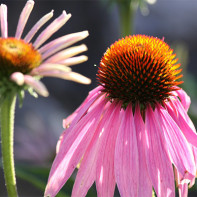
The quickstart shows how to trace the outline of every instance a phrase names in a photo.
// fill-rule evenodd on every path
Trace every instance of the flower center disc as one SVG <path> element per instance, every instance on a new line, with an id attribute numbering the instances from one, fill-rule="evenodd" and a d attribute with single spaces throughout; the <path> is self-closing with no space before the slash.
<path id="1" fill-rule="evenodd" d="M 20 40 L 13 38 L 0 38 L 0 75 L 3 76 L 8 76 L 8 78 L 10 74 L 14 72 L 20 72 L 24 73 L 24 74 L 29 72 L 34 68 L 40 65 L 41 61 L 41 56 L 39 52 L 35 50 L 33 46 L 30 44 L 26 43 L 22 40 Z"/>
<path id="2" fill-rule="evenodd" d="M 180 64 L 176 64 L 175 54 L 173 54 L 173 50 L 164 42 L 157 38 L 141 35 L 137 35 L 135 36 L 131 36 L 121 39 L 113 44 L 107 50 L 100 62 L 99 70 L 97 75 L 100 83 L 104 88 L 104 92 L 108 93 L 108 96 L 112 99 L 116 99 L 121 100 L 123 104 L 134 103 L 138 102 L 145 105 L 147 103 L 153 104 L 157 102 L 160 102 L 167 98 L 170 94 L 170 92 L 177 89 L 175 86 L 183 82 L 175 81 L 183 75 L 176 76 L 181 72 L 181 69 L 177 70 L 180 66 Z"/>

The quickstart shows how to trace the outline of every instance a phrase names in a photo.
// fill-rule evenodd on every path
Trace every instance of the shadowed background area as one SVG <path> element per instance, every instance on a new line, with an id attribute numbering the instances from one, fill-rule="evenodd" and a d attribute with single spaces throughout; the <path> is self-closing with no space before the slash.
<path id="1" fill-rule="evenodd" d="M 40 166 L 50 166 L 55 153 L 55 146 L 60 134 L 63 130 L 62 125 L 62 120 L 76 109 L 80 105 L 87 95 L 89 91 L 95 87 L 98 83 L 96 79 L 97 67 L 103 54 L 110 45 L 121 37 L 119 15 L 117 4 L 112 4 L 105 0 L 37 0 L 29 19 L 23 35 L 45 14 L 54 9 L 54 15 L 53 19 L 57 17 L 65 10 L 72 15 L 71 19 L 57 32 L 50 38 L 50 40 L 66 34 L 87 30 L 89 31 L 90 36 L 76 45 L 83 43 L 87 45 L 88 51 L 83 53 L 89 57 L 88 61 L 82 64 L 73 66 L 71 69 L 92 79 L 92 84 L 87 86 L 72 82 L 54 78 L 48 78 L 42 79 L 49 91 L 50 95 L 48 98 L 39 97 L 37 100 L 26 93 L 23 106 L 24 107 L 16 109 L 15 133 L 15 157 L 16 163 Z M 183 67 L 185 83 L 184 87 L 192 99 L 191 116 L 196 126 L 197 114 L 197 94 L 195 86 L 195 82 L 197 74 L 196 63 L 197 65 L 197 24 L 195 19 L 197 18 L 197 2 L 194 0 L 166 0 L 150 1 L 144 9 L 138 9 L 134 19 L 134 30 L 136 34 L 143 34 L 164 38 L 167 43 L 172 46 L 179 57 Z M 19 16 L 21 11 L 25 4 L 26 0 L 2 0 L 1 3 L 8 5 L 8 24 L 9 36 L 14 36 Z M 19 177 L 17 181 L 20 196 L 42 196 L 44 193 Z M 6 196 L 2 170 L 0 172 L 1 183 L 0 196 Z M 189 196 L 193 197 L 197 195 L 196 184 L 190 192 Z"/>

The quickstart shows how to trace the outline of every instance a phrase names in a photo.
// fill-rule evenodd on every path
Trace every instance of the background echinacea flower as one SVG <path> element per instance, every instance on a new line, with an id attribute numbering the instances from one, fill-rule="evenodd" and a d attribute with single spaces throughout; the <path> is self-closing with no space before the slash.
<path id="1" fill-rule="evenodd" d="M 33 96 L 37 96 L 36 92 L 43 96 L 48 96 L 49 93 L 44 85 L 39 79 L 47 76 L 52 77 L 56 77 L 68 80 L 71 80 L 85 84 L 89 84 L 91 80 L 71 70 L 70 66 L 86 61 L 87 57 L 83 55 L 79 56 L 75 56 L 87 50 L 86 45 L 82 44 L 78 46 L 71 47 L 69 46 L 87 37 L 89 33 L 86 31 L 74 33 L 60 37 L 46 44 L 44 43 L 67 22 L 72 15 L 63 11 L 61 15 L 53 21 L 43 30 L 42 29 L 43 25 L 53 16 L 53 10 L 49 13 L 43 16 L 31 29 L 23 39 L 22 37 L 23 31 L 34 6 L 34 0 L 28 0 L 20 15 L 15 35 L 14 37 L 8 37 L 7 6 L 3 4 L 0 5 L 0 26 L 1 30 L 0 45 L 0 111 L 1 133 L 1 146 L 3 169 L 8 196 L 14 197 L 18 196 L 17 192 L 15 174 L 13 149 L 14 129 L 14 114 L 17 94 L 21 105 L 24 97 L 24 91 L 28 90 Z M 39 30 L 42 32 L 37 37 L 33 43 L 32 40 Z"/>
<path id="2" fill-rule="evenodd" d="M 108 48 L 101 61 L 98 73 L 99 86 L 90 92 L 88 96 L 82 104 L 74 113 L 64 120 L 63 124 L 66 129 L 61 136 L 57 145 L 57 154 L 53 162 L 45 192 L 45 196 L 54 197 L 69 178 L 80 161 L 80 165 L 72 191 L 72 196 L 85 196 L 92 185 L 95 181 L 98 196 L 113 196 L 116 184 L 122 197 L 128 196 L 133 197 L 151 197 L 153 187 L 158 197 L 171 197 L 175 196 L 175 180 L 176 180 L 180 196 L 187 196 L 188 184 L 190 184 L 190 188 L 194 184 L 197 168 L 197 135 L 194 126 L 187 113 L 190 103 L 190 99 L 184 90 L 177 86 L 183 82 L 177 80 L 183 75 L 179 75 L 181 70 L 173 51 L 164 41 L 157 38 L 141 35 L 135 35 L 121 39 L 113 44 Z"/>
<path id="3" fill-rule="evenodd" d="M 67 22 L 72 15 L 63 11 L 61 15 L 48 25 L 37 37 L 33 43 L 31 42 L 35 35 L 43 26 L 47 22 L 53 17 L 53 10 L 49 13 L 43 16 L 31 29 L 24 38 L 21 38 L 30 14 L 34 6 L 34 0 L 28 0 L 24 8 L 21 13 L 16 30 L 15 37 L 8 37 L 7 9 L 7 5 L 1 4 L 0 9 L 1 28 L 0 49 L 0 62 L 1 66 L 0 71 L 0 92 L 1 96 L 11 89 L 24 89 L 33 88 L 38 93 L 43 96 L 48 96 L 48 92 L 45 86 L 39 79 L 43 77 L 56 77 L 68 80 L 72 80 L 80 83 L 89 84 L 91 80 L 77 73 L 73 72 L 70 67 L 75 64 L 81 63 L 87 60 L 87 55 L 75 56 L 87 50 L 87 47 L 83 44 L 78 46 L 70 47 L 69 46 L 87 37 L 88 35 L 88 31 L 84 31 L 63 36 L 56 39 L 46 44 L 43 43 L 47 40 Z"/>

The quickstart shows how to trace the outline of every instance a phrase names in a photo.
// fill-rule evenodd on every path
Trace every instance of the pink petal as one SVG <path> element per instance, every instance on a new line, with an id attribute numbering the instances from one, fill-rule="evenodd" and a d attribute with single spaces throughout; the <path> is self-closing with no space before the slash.
<path id="1" fill-rule="evenodd" d="M 24 41 L 29 42 L 30 42 L 33 37 L 40 28 L 51 18 L 52 18 L 53 14 L 53 9 L 52 11 L 41 18 L 31 29 L 26 36 L 25 35 Z"/>
<path id="2" fill-rule="evenodd" d="M 195 169 L 195 164 L 191 147 L 185 137 L 182 133 L 180 129 L 168 113 L 163 107 L 159 106 L 157 106 L 155 110 L 155 116 L 158 120 L 160 122 L 161 128 L 161 132 L 164 133 L 165 137 L 166 145 L 167 145 L 168 153 L 170 156 L 172 162 L 180 173 L 181 173 L 183 177 L 190 180 L 194 177 L 196 172 Z"/>
<path id="3" fill-rule="evenodd" d="M 114 195 L 115 185 L 114 163 L 115 146 L 117 135 L 119 129 L 120 115 L 121 106 L 120 104 L 112 103 L 110 106 L 109 111 L 111 111 L 111 116 L 106 115 L 102 118 L 107 120 L 102 129 L 101 128 L 100 136 L 98 137 L 102 138 L 102 143 L 100 144 L 96 171 L 96 184 L 97 192 L 98 196 L 103 196 L 110 197 Z"/>
<path id="4" fill-rule="evenodd" d="M 57 155 L 56 156 L 52 166 L 48 181 L 47 188 L 46 186 L 45 196 L 50 196 L 52 197 L 56 195 L 61 188 L 71 175 L 76 166 L 84 154 L 84 153 L 88 146 L 93 136 L 98 124 L 105 104 L 105 100 L 101 101 L 94 110 L 90 112 L 85 116 L 73 127 L 72 131 L 68 132 L 67 134 L 63 136 L 61 147 Z"/>
<path id="5" fill-rule="evenodd" d="M 178 99 L 173 98 L 169 101 L 171 102 L 166 102 L 165 105 L 168 111 L 168 112 L 173 119 L 179 127 L 184 135 L 188 141 L 190 143 L 194 146 L 197 147 L 197 134 L 194 126 L 192 122 L 187 114 L 186 110 L 184 109 L 182 105 Z"/>
<path id="6" fill-rule="evenodd" d="M 44 62 L 48 63 L 58 63 L 66 59 L 74 56 L 85 51 L 87 51 L 87 49 L 86 45 L 82 44 L 82 45 L 71 47 L 59 52 L 59 53 L 56 54 L 51 57 Z"/>
<path id="7" fill-rule="evenodd" d="M 181 100 L 181 102 L 186 111 L 188 111 L 189 108 L 191 103 L 191 99 L 190 98 L 187 94 L 183 89 L 180 89 L 175 92 L 179 95 L 178 96 Z"/>
<path id="8" fill-rule="evenodd" d="M 82 104 L 76 109 L 74 113 L 69 116 L 65 119 L 63 121 L 63 127 L 66 128 L 69 126 L 72 121 L 82 109 L 83 113 L 84 113 L 84 108 L 85 108 L 85 112 L 87 110 L 92 103 L 93 102 L 89 102 L 91 98 L 94 98 L 94 100 L 102 93 L 99 91 L 103 89 L 102 86 L 98 86 L 98 87 L 89 92 L 89 95 L 88 96 Z M 87 107 L 85 107 L 84 106 L 88 103 L 89 103 Z M 83 115 L 81 114 L 77 117 L 81 117 Z"/>
<path id="9" fill-rule="evenodd" d="M 37 49 L 52 35 L 57 31 L 68 21 L 71 16 L 71 14 L 67 14 L 64 10 L 63 13 L 49 25 L 46 29 L 42 31 L 40 35 L 38 36 L 33 45 Z"/>
<path id="10" fill-rule="evenodd" d="M 73 57 L 66 59 L 63 60 L 58 63 L 65 65 L 66 66 L 70 66 L 82 63 L 88 60 L 88 57 L 84 55 L 80 55 L 82 56 Z"/>
<path id="11" fill-rule="evenodd" d="M 154 188 L 158 197 L 164 197 L 175 196 L 174 178 L 172 165 L 169 158 L 164 145 L 165 145 L 164 138 L 162 135 L 161 124 L 163 123 L 158 120 L 157 121 L 155 114 L 150 106 L 147 106 L 146 113 L 145 117 L 146 117 L 145 123 L 147 143 L 146 152 L 146 156 L 148 171 Z"/>
<path id="12" fill-rule="evenodd" d="M 21 13 L 18 23 L 16 32 L 15 37 L 18 39 L 20 39 L 23 32 L 24 28 L 26 24 L 30 14 L 34 6 L 34 1 L 30 0 L 28 0 L 26 3 L 26 4 Z"/>
<path id="13" fill-rule="evenodd" d="M 139 178 L 139 167 L 138 151 L 137 144 L 136 133 L 133 115 L 132 108 L 132 106 L 127 106 L 127 110 L 123 112 L 121 116 L 121 122 L 118 133 L 116 142 L 115 153 L 115 175 L 118 188 L 121 196 L 127 196 L 134 197 L 138 196 Z"/>
<path id="14" fill-rule="evenodd" d="M 96 164 L 98 159 L 99 151 L 99 147 L 102 146 L 103 140 L 104 140 L 104 136 L 102 136 L 103 128 L 105 128 L 105 125 L 107 121 L 108 123 L 108 119 L 111 115 L 113 109 L 110 106 L 108 102 L 107 106 L 108 106 L 104 113 L 102 115 L 103 117 L 100 122 L 88 147 L 85 154 L 84 155 L 74 184 L 72 193 L 72 197 L 79 196 L 85 196 L 91 186 L 96 178 Z"/>
<path id="15" fill-rule="evenodd" d="M 59 70 L 58 69 L 56 70 L 40 71 L 39 74 L 40 76 L 47 77 L 53 77 L 60 78 L 65 80 L 69 80 L 83 84 L 86 84 L 87 85 L 91 83 L 91 80 L 88 78 L 78 73 L 74 72 L 70 72 Z"/>
<path id="16" fill-rule="evenodd" d="M 145 128 L 144 121 L 143 121 L 141 116 L 139 104 L 136 106 L 134 117 L 134 121 L 136 130 L 137 140 L 138 149 L 139 161 L 139 180 L 138 195 L 135 196 L 142 197 L 152 197 L 152 184 L 148 173 L 145 155 L 145 149 L 147 145 L 146 144 Z"/>
<path id="17" fill-rule="evenodd" d="M 36 92 L 42 96 L 47 97 L 49 94 L 46 88 L 43 83 L 37 80 L 31 76 L 29 75 L 24 75 L 24 83 L 32 87 Z"/>
<path id="18" fill-rule="evenodd" d="M 45 59 L 47 58 L 58 51 L 67 47 L 85 38 L 89 35 L 88 31 L 83 31 L 81 32 L 74 33 L 67 35 L 63 36 L 52 41 L 48 43 L 39 49 L 39 52 L 42 53 L 42 58 Z"/>
<path id="19" fill-rule="evenodd" d="M 1 17 L 0 16 L 1 22 L 1 37 L 3 38 L 7 38 L 8 36 L 8 31 L 7 16 L 7 6 L 3 4 L 2 3 L 0 7 L 1 9 L 1 13 L 0 11 Z"/>

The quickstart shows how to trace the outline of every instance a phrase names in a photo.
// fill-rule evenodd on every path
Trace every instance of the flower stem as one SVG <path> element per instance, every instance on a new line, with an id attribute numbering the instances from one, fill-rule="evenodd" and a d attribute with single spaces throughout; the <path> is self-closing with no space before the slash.
<path id="1" fill-rule="evenodd" d="M 123 1 L 118 1 L 118 6 L 120 14 L 120 21 L 121 29 L 121 33 L 123 37 L 128 36 L 134 33 L 134 17 L 136 10 L 136 6 L 135 4 L 130 1 L 132 0 L 127 0 Z"/>
<path id="2" fill-rule="evenodd" d="M 3 166 L 5 181 L 8 194 L 9 197 L 17 197 L 16 179 L 15 176 L 14 160 L 13 149 L 14 127 L 14 116 L 16 100 L 16 94 L 10 92 L 4 100 L 1 106 L 0 116 L 1 122 L 1 148 L 2 154 Z"/>

